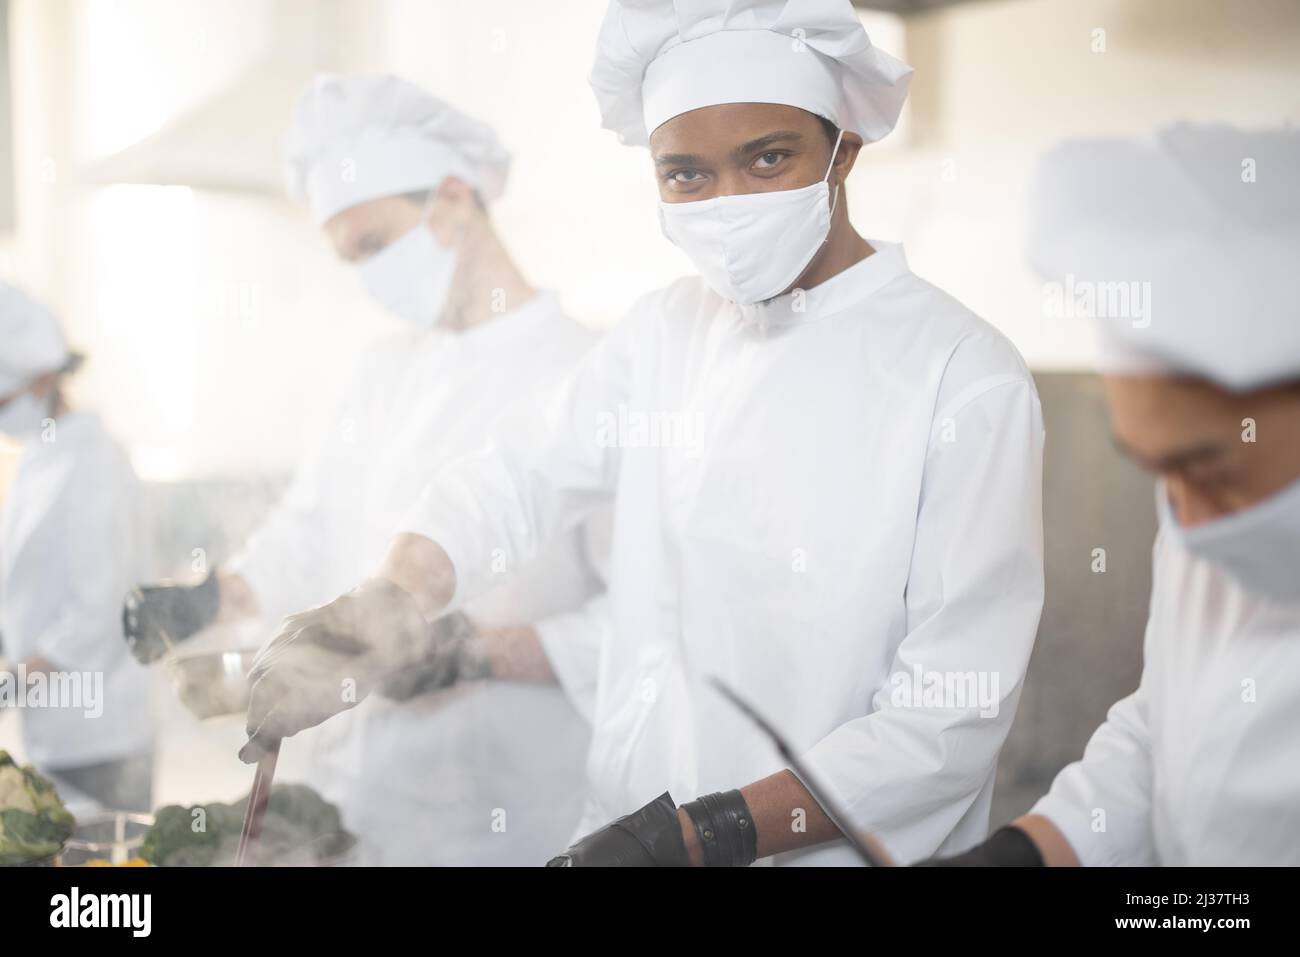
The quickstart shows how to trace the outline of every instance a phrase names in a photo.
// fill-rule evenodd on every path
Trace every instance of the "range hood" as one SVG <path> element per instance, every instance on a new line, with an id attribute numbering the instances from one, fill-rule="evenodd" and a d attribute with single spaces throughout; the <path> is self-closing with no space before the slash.
<path id="1" fill-rule="evenodd" d="M 158 129 L 120 151 L 87 164 L 79 171 L 83 182 L 94 185 L 127 184 L 174 185 L 261 195 L 283 195 L 283 139 L 293 104 L 317 72 L 339 69 L 340 48 L 349 32 L 344 27 L 352 0 L 273 0 L 265 7 L 270 27 L 262 53 L 254 56 L 226 85 L 213 94 L 168 118 Z"/>
<path id="2" fill-rule="evenodd" d="M 129 184 L 174 185 L 258 195 L 283 195 L 282 150 L 284 132 L 293 102 L 316 72 L 339 68 L 339 50 L 355 37 L 358 13 L 369 0 L 270 0 L 267 6 L 273 29 L 266 55 L 251 62 L 221 91 L 173 116 L 151 134 L 116 153 L 89 164 L 80 170 L 82 181 L 92 185 Z M 859 9 L 907 15 L 926 12 L 979 0 L 853 0 Z"/>
<path id="3" fill-rule="evenodd" d="M 200 188 L 262 194 L 283 193 L 283 135 L 292 105 L 315 71 L 305 67 L 295 68 L 277 64 L 267 64 L 249 69 L 227 90 L 171 119 L 152 134 L 121 151 L 102 159 L 82 171 L 82 181 L 96 185 L 119 184 L 182 185 Z"/>

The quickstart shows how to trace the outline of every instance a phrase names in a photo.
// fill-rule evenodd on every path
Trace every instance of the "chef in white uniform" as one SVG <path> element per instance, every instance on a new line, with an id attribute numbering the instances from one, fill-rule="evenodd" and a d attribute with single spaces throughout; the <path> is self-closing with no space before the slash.
<path id="1" fill-rule="evenodd" d="M 151 810 L 153 715 L 148 672 L 133 660 L 117 635 L 121 595 L 147 569 L 140 490 L 127 457 L 94 414 L 69 409 L 63 391 L 65 377 L 78 365 L 53 315 L 16 288 L 0 282 L 0 435 L 21 447 L 17 469 L 5 499 L 0 534 L 0 638 L 11 671 L 0 676 L 6 684 L 0 704 L 20 709 L 23 746 L 31 763 L 106 808 L 142 811 Z"/>
<path id="2" fill-rule="evenodd" d="M 143 588 L 127 611 L 129 638 L 144 658 L 156 653 L 159 621 L 174 641 L 216 618 L 256 614 L 272 623 L 288 612 L 325 601 L 379 563 L 390 537 L 432 473 L 485 442 L 490 424 L 510 402 L 545 390 L 572 368 L 595 336 L 563 314 L 554 295 L 530 287 L 493 231 L 485 206 L 503 190 L 509 159 L 491 129 L 399 77 L 322 75 L 299 100 L 289 138 L 290 181 L 343 260 L 356 264 L 368 292 L 409 327 L 365 353 L 314 437 L 283 499 L 236 555 L 204 584 Z M 579 713 L 590 710 L 601 631 L 599 588 L 591 537 L 576 531 L 561 537 L 522 574 L 512 578 L 514 556 L 498 561 L 491 586 L 452 623 L 457 654 L 432 658 L 314 735 L 308 781 L 341 806 L 345 824 L 360 835 L 364 861 L 382 864 L 508 864 L 529 862 L 570 832 L 581 806 L 581 759 L 589 732 Z M 489 676 L 517 681 L 479 682 L 440 692 L 449 684 Z M 574 697 L 571 704 L 554 684 L 558 677 Z"/>
<path id="3" fill-rule="evenodd" d="M 1300 329 L 1294 297 L 1294 266 L 1300 259 L 1300 133 L 1245 133 L 1222 127 L 1179 126 L 1144 139 L 1075 141 L 1048 154 L 1039 172 L 1031 249 L 1043 277 L 1060 284 L 1070 274 L 1077 290 L 1101 282 L 1144 282 L 1149 315 L 1102 318 L 1104 379 L 1116 444 L 1159 477 L 1151 602 L 1139 689 L 1113 707 L 1078 762 L 1067 766 L 1031 812 L 956 860 L 976 864 L 1125 865 L 1300 865 L 1300 442 Z"/>
<path id="4" fill-rule="evenodd" d="M 249 710 L 252 739 L 297 730 L 330 672 L 312 663 L 310 650 L 346 635 L 364 648 L 351 667 L 387 667 L 401 657 L 392 629 L 367 625 L 370 614 L 391 622 L 456 606 L 487 588 L 493 549 L 521 562 L 596 503 L 614 501 L 615 519 L 610 588 L 612 633 L 600 662 L 588 776 L 593 792 L 579 835 L 625 815 L 618 828 L 598 831 L 563 856 L 568 863 L 741 864 L 776 854 L 783 864 L 854 860 L 828 819 L 762 736 L 706 683 L 716 676 L 748 699 L 803 751 L 808 765 L 859 824 L 879 832 L 889 847 L 921 854 L 975 843 L 985 835 L 996 759 L 1014 714 L 1043 598 L 1040 486 L 1043 427 L 1034 384 L 1015 348 L 991 326 L 911 272 L 899 245 L 861 238 L 848 218 L 845 181 L 863 144 L 886 136 L 901 109 L 911 70 L 871 44 L 849 3 L 611 3 L 591 76 L 606 123 L 631 145 L 649 146 L 660 187 L 664 229 L 701 270 L 641 299 L 547 405 L 502 423 L 489 450 L 458 462 L 436 476 L 390 550 L 379 575 L 393 590 L 370 588 L 357 616 L 352 597 L 291 620 L 266 650 Z M 677 809 L 673 798 L 740 787 Z"/>

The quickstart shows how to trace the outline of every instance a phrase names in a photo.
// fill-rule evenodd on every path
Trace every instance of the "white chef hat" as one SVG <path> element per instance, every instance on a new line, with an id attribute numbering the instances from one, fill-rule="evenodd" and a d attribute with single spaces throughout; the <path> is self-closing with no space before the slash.
<path id="1" fill-rule="evenodd" d="M 1100 296 L 1129 291 L 1144 302 L 1145 315 L 1098 316 L 1102 372 L 1166 371 L 1194 375 L 1239 393 L 1300 378 L 1300 311 L 1294 276 L 1300 257 L 1300 131 L 1243 132 L 1226 126 L 1177 125 L 1144 138 L 1071 140 L 1050 151 L 1039 163 L 1032 192 L 1029 250 L 1033 266 L 1042 277 Z"/>
<path id="2" fill-rule="evenodd" d="M 326 74 L 318 75 L 297 102 L 287 144 L 288 178 L 291 193 L 306 200 L 318 225 L 343 210 L 368 200 L 436 188 L 448 176 L 456 176 L 475 188 L 486 201 L 497 198 L 504 189 L 510 158 L 491 128 L 399 77 L 388 75 L 343 76 Z"/>
<path id="3" fill-rule="evenodd" d="M 883 138 L 895 126 L 910 84 L 912 68 L 872 45 L 849 0 L 611 0 L 600 32 L 596 57 L 590 78 L 605 126 L 630 145 L 646 145 L 651 132 L 670 118 L 698 108 L 727 103 L 760 102 L 794 106 L 831 120 L 837 127 L 859 133 L 867 143 Z"/>
<path id="4" fill-rule="evenodd" d="M 73 359 L 58 323 L 50 311 L 13 286 L 0 281 L 0 396 L 6 396 L 22 388 L 42 374 L 62 369 Z"/>

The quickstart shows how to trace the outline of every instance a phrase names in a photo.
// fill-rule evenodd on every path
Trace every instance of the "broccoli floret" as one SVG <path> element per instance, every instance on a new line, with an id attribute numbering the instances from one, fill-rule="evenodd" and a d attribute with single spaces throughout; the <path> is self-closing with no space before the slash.
<path id="1" fill-rule="evenodd" d="M 22 864 L 56 855 L 76 828 L 75 818 L 64 807 L 51 783 L 30 766 L 18 766 L 7 752 L 0 750 L 0 865 Z"/>
<path id="2" fill-rule="evenodd" d="M 305 785 L 285 784 L 273 786 L 254 853 L 256 862 L 310 864 L 343 852 L 352 846 L 355 838 L 343 830 L 338 810 Z M 169 806 L 160 809 L 141 849 L 141 857 L 153 864 L 168 866 L 209 866 L 234 864 L 248 796 L 233 804 L 216 803 L 191 807 Z M 194 811 L 201 807 L 205 814 L 204 831 L 193 831 Z"/>

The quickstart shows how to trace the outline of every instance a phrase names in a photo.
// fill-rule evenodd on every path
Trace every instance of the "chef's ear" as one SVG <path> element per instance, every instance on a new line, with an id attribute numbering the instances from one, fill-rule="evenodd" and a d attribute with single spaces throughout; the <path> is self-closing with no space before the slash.
<path id="1" fill-rule="evenodd" d="M 855 164 L 860 151 L 865 143 L 859 134 L 845 129 L 842 134 L 838 151 L 832 161 L 831 170 L 831 179 L 840 183 L 844 183 Z"/>

